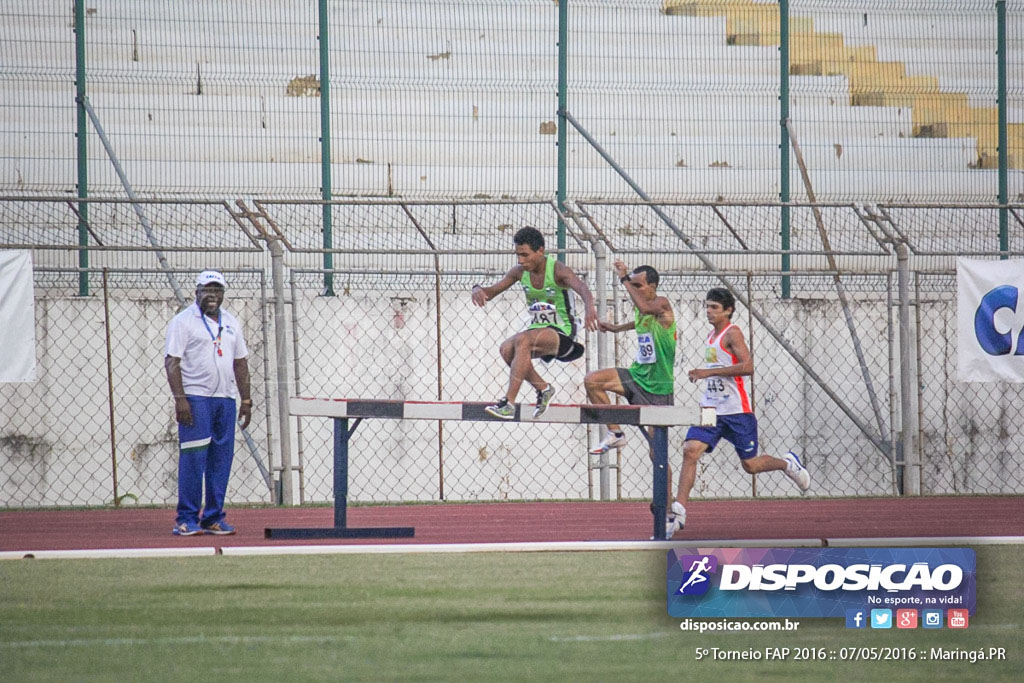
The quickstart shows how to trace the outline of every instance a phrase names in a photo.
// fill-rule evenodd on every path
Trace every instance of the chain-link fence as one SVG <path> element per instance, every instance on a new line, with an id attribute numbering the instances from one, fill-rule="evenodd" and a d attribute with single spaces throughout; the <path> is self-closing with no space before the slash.
<path id="1" fill-rule="evenodd" d="M 0 247 L 33 250 L 41 382 L 0 387 L 2 505 L 102 503 L 127 492 L 154 503 L 170 499 L 174 432 L 158 362 L 165 318 L 188 298 L 193 272 L 212 266 L 238 274 L 229 302 L 244 317 L 254 353 L 249 365 L 265 386 L 251 448 L 239 449 L 239 469 L 259 450 L 275 479 L 286 479 L 277 392 L 443 400 L 495 398 L 508 380 L 496 346 L 521 326 L 520 305 L 511 292 L 480 310 L 469 305 L 468 287 L 500 277 L 512 263 L 509 238 L 521 225 L 536 225 L 619 319 L 631 312 L 607 266 L 616 258 L 657 267 L 681 323 L 677 371 L 681 377 L 706 333 L 700 303 L 707 287 L 727 282 L 741 298 L 737 314 L 758 358 L 755 390 L 766 450 L 801 449 L 824 496 L 898 492 L 909 470 L 925 492 L 1021 491 L 1013 387 L 966 384 L 950 379 L 955 257 L 1024 256 L 1024 124 L 1020 123 L 1024 15 L 1014 3 L 966 0 L 943 4 L 805 0 L 531 0 L 518 3 L 460 0 L 243 3 L 16 2 L 2 10 L 0 94 L 0 190 L 18 197 L 0 197 Z M 584 451 L 597 432 L 579 427 L 381 423 L 355 432 L 353 498 L 360 500 L 571 498 L 593 495 L 595 467 Z M 308 420 L 294 423 L 298 500 L 329 500 L 331 468 L 324 425 Z M 634 340 L 621 334 L 603 356 L 596 335 L 587 335 L 588 354 L 576 363 L 545 368 L 565 401 L 583 401 L 582 373 L 608 363 L 628 365 Z M 752 481 L 719 453 L 702 461 L 697 490 L 707 496 L 787 494 L 770 476 Z M 618 495 L 646 496 L 644 443 L 636 433 L 615 462 Z M 238 470 L 236 500 L 267 499 L 256 469 Z M 909 315 L 917 351 L 898 351 L 897 317 Z M 897 285 L 912 276 L 917 289 L 900 302 Z M 694 388 L 677 382 L 677 402 L 694 401 Z M 912 372 L 917 394 L 896 386 Z M 269 332 L 293 329 L 280 346 Z"/>
<path id="2" fill-rule="evenodd" d="M 87 271 L 97 286 L 91 296 L 72 294 L 79 271 L 37 266 L 35 307 L 38 380 L 33 383 L 0 385 L 0 415 L 3 427 L 0 443 L 0 503 L 5 506 L 105 505 L 128 499 L 145 504 L 168 504 L 177 500 L 178 439 L 173 407 L 163 367 L 166 326 L 179 309 L 177 299 L 168 296 L 167 272 L 132 270 Z M 267 407 L 268 312 L 264 272 L 224 269 L 231 286 L 225 306 L 241 320 L 250 352 L 248 361 L 256 407 L 249 430 L 252 446 L 239 433 L 229 495 L 234 502 L 270 502 L 271 494 L 254 459 L 268 467 L 270 450 Z M 174 276 L 191 285 L 198 271 L 171 271 Z"/>
<path id="3" fill-rule="evenodd" d="M 957 325 L 955 292 L 955 275 L 948 273 L 917 273 L 914 284 L 917 334 L 917 405 L 920 427 L 918 448 L 923 490 L 930 493 L 1018 493 L 1024 474 L 1024 460 L 1021 456 L 1021 411 L 1024 389 L 1020 384 L 1002 383 L 969 383 L 956 380 L 957 351 Z"/>
<path id="4" fill-rule="evenodd" d="M 343 228 L 337 258 L 362 268 L 329 272 L 292 270 L 298 386 L 303 394 L 417 400 L 492 400 L 503 394 L 509 373 L 498 353 L 498 344 L 524 327 L 525 313 L 516 288 L 481 309 L 470 304 L 469 293 L 474 283 L 497 281 L 515 262 L 510 249 L 514 232 L 525 224 L 541 226 L 551 253 L 559 252 L 553 226 L 559 215 L 550 202 L 526 203 L 467 202 L 459 204 L 344 204 L 331 207 Z M 586 450 L 576 445 L 588 432 L 581 426 L 553 425 L 542 434 L 521 425 L 404 422 L 397 425 L 370 421 L 354 433 L 350 493 L 357 499 L 382 500 L 570 498 L 587 494 Z M 322 420 L 301 421 L 302 496 L 323 500 L 331 495 L 330 431 Z M 585 400 L 579 375 L 583 360 L 564 366 L 557 362 L 542 371 L 560 388 L 559 401 L 580 403 Z M 309 229 L 292 205 L 259 204 L 279 231 L 299 244 Z M 568 247 L 561 256 L 586 279 L 590 258 L 581 238 L 570 226 Z M 332 276 L 337 298 L 318 297 L 326 275 Z M 382 229 L 364 230 L 367 222 Z"/>
<path id="5" fill-rule="evenodd" d="M 737 285 L 757 309 L 801 355 L 810 368 L 827 377 L 828 384 L 872 429 L 866 435 L 804 370 L 800 363 L 774 340 L 746 306 L 738 304 L 733 320 L 744 333 L 755 359 L 755 374 L 750 385 L 763 453 L 779 455 L 790 449 L 800 453 L 815 476 L 815 493 L 822 495 L 878 495 L 894 493 L 892 425 L 890 403 L 893 338 L 886 298 L 893 281 L 886 275 L 859 276 L 862 285 L 854 313 L 873 383 L 870 391 L 863 379 L 840 303 L 831 297 L 821 277 L 803 274 L 792 276 L 802 295 L 786 301 L 770 294 L 774 277 L 735 278 Z M 686 381 L 688 369 L 703 367 L 703 346 L 711 329 L 705 317 L 704 298 L 707 290 L 722 283 L 705 275 L 663 277 L 658 292 L 670 299 L 677 321 L 676 402 L 683 405 L 696 403 L 703 388 Z M 700 462 L 695 490 L 709 497 L 745 496 L 756 490 L 758 496 L 790 496 L 793 491 L 787 479 L 763 474 L 755 479 L 743 473 L 730 446 L 724 443 Z M 647 462 L 634 451 L 623 465 L 623 495 L 641 498 L 649 487 Z M 636 353 L 635 335 L 619 334 L 616 347 L 617 366 L 627 367 Z M 681 455 L 686 430 L 670 431 L 671 462 L 675 468 Z M 620 320 L 632 317 L 632 304 L 623 292 L 617 296 Z M 872 410 L 871 389 L 878 395 L 881 415 Z"/>
<path id="6" fill-rule="evenodd" d="M 421 275 L 363 275 L 338 272 L 336 276 L 343 289 L 334 298 L 317 296 L 320 273 L 295 273 L 297 346 L 301 390 L 304 395 L 437 401 L 486 400 L 501 397 L 508 382 L 508 370 L 498 353 L 498 344 L 524 327 L 524 308 L 516 289 L 478 309 L 469 299 L 473 276 L 426 277 Z M 542 431 L 529 425 L 368 421 L 355 432 L 350 455 L 352 478 L 349 491 L 357 499 L 386 500 L 567 498 L 578 498 L 586 493 L 585 427 L 547 424 Z M 331 432 L 328 421 L 306 418 L 301 422 L 306 495 L 313 499 L 330 498 L 332 477 Z M 585 402 L 581 383 L 583 360 L 568 364 L 538 365 L 541 373 L 559 388 L 559 402 Z M 528 385 L 522 393 L 523 401 L 533 400 Z"/>
<path id="7" fill-rule="evenodd" d="M 991 228 L 1002 210 L 1009 214 L 1008 255 L 1021 256 L 1020 207 L 792 206 L 798 251 L 771 250 L 764 238 L 781 222 L 779 205 L 672 205 L 589 203 L 563 213 L 551 203 L 354 201 L 329 203 L 339 230 L 333 271 L 308 266 L 325 254 L 316 245 L 321 204 L 271 200 L 191 207 L 179 200 L 152 212 L 168 232 L 181 232 L 167 258 L 196 265 L 192 269 L 115 267 L 157 260 L 124 225 L 124 236 L 96 254 L 112 267 L 86 270 L 50 265 L 43 256 L 65 253 L 78 225 L 57 222 L 60 239 L 44 239 L 58 202 L 0 201 L 10 226 L 1 247 L 22 247 L 37 239 L 35 275 L 38 382 L 0 386 L 2 504 L 9 506 L 104 504 L 126 496 L 154 504 L 174 501 L 176 474 L 176 430 L 162 366 L 162 346 L 167 323 L 179 306 L 170 282 L 189 292 L 200 267 L 221 267 L 230 280 L 227 305 L 245 324 L 256 403 L 250 445 L 240 434 L 229 497 L 234 502 L 279 500 L 252 459 L 257 457 L 277 482 L 284 478 L 277 394 L 440 401 L 493 400 L 505 392 L 509 374 L 497 346 L 525 325 L 524 305 L 516 287 L 479 308 L 469 300 L 472 284 L 494 282 L 515 263 L 510 236 L 527 222 L 537 224 L 553 245 L 559 219 L 569 228 L 563 257 L 619 321 L 630 319 L 632 306 L 610 268 L 612 260 L 656 266 L 678 322 L 676 403 L 696 403 L 700 388 L 685 381 L 687 370 L 698 365 L 708 327 L 702 306 L 707 288 L 728 284 L 739 297 L 735 318 L 756 356 L 752 390 L 765 452 L 799 451 L 814 474 L 814 493 L 831 496 L 899 494 L 919 470 L 923 494 L 1019 492 L 1024 488 L 1018 427 L 1020 391 L 1010 384 L 966 384 L 955 379 L 955 253 L 992 250 Z M 600 433 L 582 426 L 367 420 L 353 435 L 351 496 L 356 501 L 571 499 L 598 497 L 599 460 L 586 453 Z M 332 500 L 331 429 L 328 420 L 285 420 L 293 456 L 295 501 Z M 541 374 L 558 387 L 557 403 L 584 403 L 583 375 L 606 364 L 628 367 L 636 351 L 635 334 L 604 335 L 610 350 L 603 362 L 597 333 L 584 333 L 587 355 L 571 364 L 538 364 Z M 695 491 L 705 497 L 793 495 L 783 477 L 744 475 L 728 445 L 701 460 Z M 641 434 L 633 429 L 628 446 L 611 455 L 612 497 L 641 498 L 649 495 L 648 448 Z M 276 299 L 263 242 L 277 239 L 288 247 Z M 218 236 L 189 218 L 208 210 L 234 228 Z M 677 472 L 685 430 L 670 430 L 671 464 Z M 901 302 L 912 338 L 906 358 L 899 351 Z M 101 211 L 97 234 L 114 235 L 114 211 Z M 910 296 L 899 302 L 899 278 L 907 277 Z M 903 395 L 899 379 L 909 372 L 912 397 Z M 281 350 L 273 339 L 280 324 L 288 334 Z M 519 400 L 533 402 L 532 390 L 525 385 Z M 778 270 L 784 256 L 791 258 L 790 270 Z M 239 267 L 247 258 L 262 267 Z"/>

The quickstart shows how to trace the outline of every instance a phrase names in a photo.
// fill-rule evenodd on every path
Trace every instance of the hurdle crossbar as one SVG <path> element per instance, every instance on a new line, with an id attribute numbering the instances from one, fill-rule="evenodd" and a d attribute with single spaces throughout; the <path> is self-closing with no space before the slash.
<path id="1" fill-rule="evenodd" d="M 652 427 L 650 441 L 653 453 L 653 540 L 664 540 L 667 503 L 667 467 L 668 427 L 714 422 L 714 415 L 696 407 L 669 406 L 593 405 L 551 405 L 541 417 L 532 418 L 533 405 L 516 404 L 514 419 L 504 420 L 490 415 L 483 410 L 489 404 L 484 402 L 442 402 L 360 399 L 338 399 L 303 397 L 291 397 L 288 411 L 294 416 L 331 418 L 334 422 L 334 494 L 335 526 L 323 528 L 265 528 L 265 538 L 380 538 L 413 537 L 414 527 L 347 528 L 348 449 L 351 436 L 363 419 L 438 420 L 534 423 L 593 424 L 612 423 Z M 356 419 L 350 429 L 348 419 Z"/>
<path id="2" fill-rule="evenodd" d="M 515 419 L 505 420 L 489 415 L 484 408 L 494 402 L 448 402 L 312 398 L 291 397 L 289 405 L 291 415 L 339 418 L 376 418 L 469 421 L 593 424 L 614 423 L 649 426 L 674 426 L 696 424 L 697 408 L 690 409 L 680 406 L 582 405 L 564 405 L 552 404 L 540 418 L 532 418 L 533 405 L 515 404 Z"/>

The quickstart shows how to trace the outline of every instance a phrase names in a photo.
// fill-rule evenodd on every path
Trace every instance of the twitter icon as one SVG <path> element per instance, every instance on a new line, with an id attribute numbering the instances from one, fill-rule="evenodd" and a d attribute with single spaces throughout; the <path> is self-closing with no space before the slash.
<path id="1" fill-rule="evenodd" d="M 871 627 L 877 629 L 888 629 L 892 628 L 892 611 L 889 609 L 871 609 Z"/>

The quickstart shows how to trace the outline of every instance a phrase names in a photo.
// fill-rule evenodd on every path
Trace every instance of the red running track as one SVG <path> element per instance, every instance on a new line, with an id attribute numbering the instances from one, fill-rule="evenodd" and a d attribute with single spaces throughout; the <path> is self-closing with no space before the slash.
<path id="1" fill-rule="evenodd" d="M 332 508 L 229 508 L 227 520 L 239 530 L 235 536 L 173 537 L 174 509 L 133 509 L 0 511 L 0 551 L 175 547 L 220 547 L 266 545 L 539 542 L 645 540 L 651 536 L 652 520 L 647 502 L 529 502 L 408 505 L 348 508 L 348 526 L 414 526 L 414 539 L 324 539 L 307 541 L 264 539 L 264 527 L 333 527 Z M 763 539 L 1024 536 L 1024 496 L 697 501 L 690 503 L 686 528 L 675 535 L 675 541 Z"/>

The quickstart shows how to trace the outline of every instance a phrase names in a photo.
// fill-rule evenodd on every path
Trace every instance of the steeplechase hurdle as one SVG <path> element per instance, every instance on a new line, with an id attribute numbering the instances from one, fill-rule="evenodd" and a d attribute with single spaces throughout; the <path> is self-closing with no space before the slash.
<path id="1" fill-rule="evenodd" d="M 288 411 L 294 416 L 333 418 L 334 424 L 334 527 L 310 528 L 265 528 L 265 537 L 285 539 L 342 538 L 398 538 L 414 536 L 414 527 L 391 527 L 351 528 L 346 525 L 349 464 L 349 441 L 363 419 L 430 420 L 538 423 L 595 424 L 613 423 L 651 428 L 649 439 L 653 452 L 653 539 L 664 540 L 667 496 L 668 427 L 704 423 L 714 424 L 714 410 L 680 406 L 580 405 L 551 405 L 543 415 L 536 419 L 532 417 L 533 405 L 517 403 L 514 420 L 502 420 L 485 413 L 486 402 L 429 402 L 389 400 L 338 399 L 291 397 Z M 347 421 L 351 419 L 355 420 L 350 429 Z"/>

